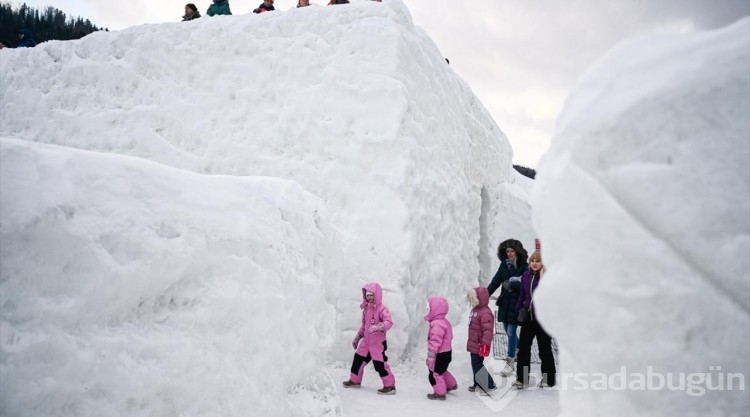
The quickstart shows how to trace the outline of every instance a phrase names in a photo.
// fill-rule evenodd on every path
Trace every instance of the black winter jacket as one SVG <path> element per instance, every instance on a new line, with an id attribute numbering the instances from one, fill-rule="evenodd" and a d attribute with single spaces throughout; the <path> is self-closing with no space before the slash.
<path id="1" fill-rule="evenodd" d="M 498 307 L 497 320 L 509 324 L 517 324 L 517 311 L 516 306 L 520 292 L 520 280 L 510 282 L 507 289 L 503 287 L 496 303 Z M 491 294 L 506 281 L 513 277 L 520 277 L 528 268 L 528 264 L 524 263 L 518 266 L 509 266 L 503 261 L 487 289 Z"/>
<path id="2" fill-rule="evenodd" d="M 512 277 L 521 277 L 524 272 L 528 269 L 528 255 L 521 242 L 515 239 L 508 239 L 500 244 L 498 248 L 498 257 L 501 263 L 495 275 L 490 283 L 487 287 L 490 296 L 507 281 Z M 510 282 L 507 287 L 503 287 L 496 303 L 498 307 L 497 320 L 509 324 L 517 324 L 517 311 L 516 306 L 520 291 L 520 280 Z M 506 261 L 508 257 L 505 250 L 511 247 L 516 253 L 516 263 L 508 265 Z"/>

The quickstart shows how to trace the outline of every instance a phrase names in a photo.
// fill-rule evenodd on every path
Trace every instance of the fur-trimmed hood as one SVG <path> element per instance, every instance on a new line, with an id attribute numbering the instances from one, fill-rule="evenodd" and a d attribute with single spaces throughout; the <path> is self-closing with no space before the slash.
<path id="1" fill-rule="evenodd" d="M 506 249 L 511 248 L 515 250 L 516 254 L 516 265 L 522 265 L 528 262 L 528 253 L 524 248 L 521 242 L 515 239 L 508 239 L 499 244 L 497 255 L 501 262 L 505 262 L 507 258 Z"/>
<path id="2" fill-rule="evenodd" d="M 476 287 L 468 290 L 468 297 L 472 308 L 483 307 L 488 305 L 489 301 L 489 293 L 486 287 Z"/>

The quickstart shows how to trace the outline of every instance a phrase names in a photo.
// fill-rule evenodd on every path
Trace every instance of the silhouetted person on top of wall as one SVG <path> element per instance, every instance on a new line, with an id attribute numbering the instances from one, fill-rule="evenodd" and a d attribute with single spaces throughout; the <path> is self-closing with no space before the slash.
<path id="1" fill-rule="evenodd" d="M 274 5 L 273 7 L 274 0 L 264 0 L 262 4 L 257 8 L 253 10 L 253 13 L 259 14 L 262 13 L 275 10 Z"/>
<path id="2" fill-rule="evenodd" d="M 18 47 L 35 47 L 36 43 L 30 31 L 26 29 L 18 30 L 18 36 L 19 40 Z"/>
<path id="3" fill-rule="evenodd" d="M 188 21 L 196 19 L 201 17 L 200 13 L 198 12 L 197 8 L 194 4 L 190 3 L 185 5 L 185 15 L 182 17 L 182 21 Z"/>
<path id="4" fill-rule="evenodd" d="M 213 0 L 213 4 L 210 5 L 207 11 L 207 16 L 222 15 L 232 15 L 228 1 L 229 0 Z"/>

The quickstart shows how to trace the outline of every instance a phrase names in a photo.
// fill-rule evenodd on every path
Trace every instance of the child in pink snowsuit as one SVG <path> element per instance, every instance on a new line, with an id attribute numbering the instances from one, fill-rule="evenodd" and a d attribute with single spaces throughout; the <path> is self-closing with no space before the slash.
<path id="1" fill-rule="evenodd" d="M 365 366 L 372 360 L 374 367 L 381 377 L 383 384 L 383 388 L 378 390 L 378 394 L 396 394 L 395 379 L 387 361 L 385 353 L 387 348 L 386 333 L 392 326 L 392 320 L 388 308 L 382 304 L 382 290 L 379 284 L 374 282 L 365 284 L 362 290 L 363 301 L 360 306 L 362 310 L 362 324 L 352 343 L 353 348 L 356 349 L 351 370 L 350 380 L 343 382 L 344 387 L 360 387 Z"/>
<path id="2" fill-rule="evenodd" d="M 457 381 L 447 369 L 452 359 L 452 325 L 446 318 L 448 311 L 448 303 L 445 298 L 431 295 L 428 299 L 428 311 L 423 320 L 429 321 L 428 344 L 428 352 L 426 362 L 429 372 L 429 380 L 435 392 L 426 396 L 432 400 L 445 400 L 447 392 L 457 389 Z"/>

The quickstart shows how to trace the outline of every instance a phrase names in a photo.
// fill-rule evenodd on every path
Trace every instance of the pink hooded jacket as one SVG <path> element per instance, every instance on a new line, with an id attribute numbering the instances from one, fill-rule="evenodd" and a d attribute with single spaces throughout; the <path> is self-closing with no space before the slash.
<path id="1" fill-rule="evenodd" d="M 486 287 L 477 287 L 469 290 L 469 297 L 473 307 L 470 318 L 467 346 L 468 351 L 478 355 L 479 351 L 480 345 L 491 345 L 494 331 L 494 316 L 489 306 L 489 293 Z"/>
<path id="2" fill-rule="evenodd" d="M 452 343 L 453 335 L 451 323 L 446 318 L 449 307 L 446 299 L 438 296 L 430 296 L 428 299 L 429 313 L 424 316 L 424 320 L 429 322 L 428 343 L 428 351 L 436 354 L 446 352 L 452 350 Z"/>
<path id="3" fill-rule="evenodd" d="M 369 352 L 374 360 L 382 360 L 382 353 L 384 349 L 383 343 L 386 339 L 386 333 L 393 325 L 391 316 L 387 307 L 382 304 L 382 289 L 378 283 L 372 282 L 364 285 L 362 289 L 362 293 L 363 301 L 360 306 L 363 311 L 362 324 L 358 332 L 359 335 L 363 337 L 363 341 L 358 345 L 357 353 L 365 357 Z M 383 323 L 383 331 L 378 331 L 371 333 L 369 330 L 371 326 L 380 324 Z M 374 303 L 368 303 L 365 296 L 368 291 L 374 294 Z"/>

